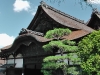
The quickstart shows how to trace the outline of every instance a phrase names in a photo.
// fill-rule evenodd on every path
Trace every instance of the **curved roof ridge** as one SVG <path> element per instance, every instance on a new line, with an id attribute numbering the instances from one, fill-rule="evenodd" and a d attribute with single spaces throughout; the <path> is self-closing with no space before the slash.
<path id="1" fill-rule="evenodd" d="M 85 24 L 84 21 L 85 20 L 81 20 L 74 17 L 61 11 L 52 7 L 52 6 L 46 4 L 46 3 L 42 1 L 40 2 L 41 6 L 45 6 L 44 7 L 54 11 L 62 15 L 72 19 L 79 22 L 83 24 Z"/>

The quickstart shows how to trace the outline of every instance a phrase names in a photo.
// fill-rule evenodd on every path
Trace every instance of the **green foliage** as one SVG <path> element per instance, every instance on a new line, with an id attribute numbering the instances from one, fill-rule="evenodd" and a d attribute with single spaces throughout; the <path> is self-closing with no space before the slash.
<path id="1" fill-rule="evenodd" d="M 59 28 L 57 29 L 51 30 L 47 32 L 45 37 L 48 38 L 53 38 L 57 40 L 53 40 L 49 42 L 49 43 L 43 46 L 43 48 L 46 52 L 51 51 L 49 52 L 54 52 L 52 51 L 56 49 L 58 50 L 56 51 L 61 53 L 58 55 L 52 56 L 48 56 L 43 59 L 42 69 L 41 72 L 45 75 L 52 75 L 52 74 L 55 70 L 60 69 L 65 73 L 63 74 L 67 74 L 70 73 L 68 74 L 78 75 L 78 71 L 76 71 L 77 69 L 73 66 L 74 67 L 70 67 L 68 62 L 65 60 L 70 60 L 73 64 L 73 65 L 78 63 L 79 64 L 78 62 L 81 60 L 78 58 L 76 53 L 75 53 L 78 49 L 78 47 L 77 47 L 75 42 L 73 41 L 65 40 L 61 40 L 61 37 L 65 36 L 63 35 L 68 35 L 72 32 L 70 31 L 72 30 Z M 64 54 L 64 52 L 69 52 L 69 54 Z"/>
<path id="2" fill-rule="evenodd" d="M 74 75 L 78 75 L 79 73 L 79 72 L 75 70 L 78 68 L 74 67 L 70 67 L 69 69 L 68 67 L 68 73 Z"/>
<path id="3" fill-rule="evenodd" d="M 90 56 L 87 60 L 86 62 L 82 62 L 82 63 L 81 67 L 85 69 L 83 70 L 87 72 L 87 74 L 92 74 L 93 72 L 97 75 L 96 72 L 97 74 L 99 70 L 100 72 L 100 55 L 96 54 L 98 55 L 92 56 L 94 55 L 90 55 Z"/>
<path id="4" fill-rule="evenodd" d="M 41 70 L 41 72 L 45 75 L 52 75 L 52 70 L 47 71 L 49 70 Z"/>
<path id="5" fill-rule="evenodd" d="M 74 63 L 78 63 L 80 60 L 81 59 L 76 56 L 78 54 L 74 53 L 68 53 L 70 54 L 65 54 L 62 56 L 58 55 L 60 56 L 49 56 L 43 59 L 45 60 L 42 61 L 47 62 L 53 62 L 51 61 L 57 62 L 61 62 L 63 60 L 68 59 Z M 67 65 L 68 65 L 68 64 L 67 63 Z"/>
<path id="6" fill-rule="evenodd" d="M 67 65 L 66 64 L 65 62 L 58 62 L 50 61 L 52 62 L 47 62 L 42 65 L 45 65 L 41 68 L 44 69 L 48 69 L 55 70 L 59 68 L 62 68 Z"/>
<path id="7" fill-rule="evenodd" d="M 42 70 L 42 71 L 44 74 L 45 75 L 46 75 L 45 72 L 47 73 L 47 71 L 50 75 L 52 75 L 53 70 L 54 71 L 60 68 L 61 69 L 63 70 L 65 74 L 70 73 L 68 74 L 78 75 L 79 72 L 75 70 L 77 70 L 77 68 L 75 67 L 69 67 L 69 66 L 66 62 L 62 62 L 62 60 L 68 59 L 74 63 L 79 62 L 78 58 L 77 61 L 74 56 L 71 55 L 73 54 L 67 55 L 67 54 L 63 56 L 49 56 L 45 58 L 44 59 L 43 61 L 45 62 L 41 65 L 43 65 Z M 75 62 L 75 60 L 76 60 L 76 61 Z M 44 70 L 45 70 L 45 71 L 44 72 Z M 50 71 L 50 72 L 49 73 L 49 71 Z M 47 75 L 48 75 L 49 74 L 47 74 Z M 50 73 L 51 73 L 51 74 L 50 74 Z"/>
<path id="8" fill-rule="evenodd" d="M 79 42 L 78 46 L 79 50 L 78 54 L 81 59 L 82 63 L 81 66 L 86 74 L 89 75 L 100 75 L 100 71 L 99 73 L 100 69 L 100 31 L 95 31 L 89 35 L 83 39 L 83 40 Z"/>
<path id="9" fill-rule="evenodd" d="M 45 60 L 42 61 L 47 62 L 56 61 L 60 60 L 59 61 L 61 60 L 68 59 L 68 56 L 66 55 L 63 56 L 49 56 L 43 59 Z"/>
<path id="10" fill-rule="evenodd" d="M 75 42 L 71 41 L 64 40 L 62 41 L 58 40 L 60 41 L 52 41 L 45 45 L 43 47 L 45 51 L 54 51 L 52 49 L 56 47 L 60 49 L 59 50 L 70 52 L 73 52 L 77 51 L 78 48 L 76 47 L 78 46 L 74 46 Z"/>
<path id="11" fill-rule="evenodd" d="M 47 32 L 45 37 L 48 38 L 60 39 L 61 37 L 65 35 L 68 35 L 72 32 L 68 29 L 58 28 L 59 29 L 55 28 L 54 30 L 50 30 Z"/>
<path id="12" fill-rule="evenodd" d="M 65 45 L 69 45 L 72 46 L 76 45 L 76 42 L 68 40 L 64 40 L 62 41 Z"/>

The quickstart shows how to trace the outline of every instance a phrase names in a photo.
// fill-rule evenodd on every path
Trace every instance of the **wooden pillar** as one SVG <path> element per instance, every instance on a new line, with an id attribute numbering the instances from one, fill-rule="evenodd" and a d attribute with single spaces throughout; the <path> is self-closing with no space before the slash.
<path id="1" fill-rule="evenodd" d="M 14 59 L 14 67 L 13 72 L 15 75 L 15 53 L 13 53 Z"/>
<path id="2" fill-rule="evenodd" d="M 22 71 L 22 75 L 24 75 L 25 66 L 24 63 L 24 57 L 23 59 L 23 66 Z"/>
<path id="3" fill-rule="evenodd" d="M 15 67 L 15 52 L 14 54 L 14 69 Z"/>
<path id="4" fill-rule="evenodd" d="M 5 60 L 6 58 L 6 65 L 8 62 L 8 60 L 6 56 Z M 7 66 L 6 69 L 6 75 L 8 75 L 7 70 Z"/>

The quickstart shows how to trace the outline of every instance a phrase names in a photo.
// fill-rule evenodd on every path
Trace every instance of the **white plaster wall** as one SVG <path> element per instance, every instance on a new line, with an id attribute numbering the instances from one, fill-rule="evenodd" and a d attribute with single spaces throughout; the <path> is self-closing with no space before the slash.
<path id="1" fill-rule="evenodd" d="M 14 64 L 14 59 L 8 59 L 7 62 L 7 64 Z"/>
<path id="2" fill-rule="evenodd" d="M 23 59 L 15 59 L 15 63 L 16 63 L 15 67 L 18 68 L 22 68 L 23 66 Z"/>
<path id="3" fill-rule="evenodd" d="M 14 59 L 13 55 L 11 55 L 7 58 L 11 58 L 13 59 L 9 59 L 5 62 L 8 64 L 14 64 Z"/>

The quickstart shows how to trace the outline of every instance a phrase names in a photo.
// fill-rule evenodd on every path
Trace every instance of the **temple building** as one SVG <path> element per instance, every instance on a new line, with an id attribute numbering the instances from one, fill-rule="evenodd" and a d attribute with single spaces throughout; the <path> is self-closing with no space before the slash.
<path id="1" fill-rule="evenodd" d="M 83 23 L 85 22 L 81 20 L 69 15 L 48 5 L 44 2 L 41 2 L 41 3 L 38 7 L 37 11 L 34 17 L 27 28 L 22 28 L 22 29 L 19 34 L 11 45 L 1 48 L 0 57 L 4 60 L 6 60 L 6 63 L 1 67 L 5 67 L 6 69 L 6 75 L 22 75 L 22 72 L 25 75 L 43 75 L 41 72 L 41 69 L 43 58 L 47 56 L 53 55 L 55 53 L 49 52 L 49 53 L 44 51 L 42 47 L 44 45 L 48 43 L 52 39 L 47 39 L 43 36 L 47 33 L 46 32 L 55 28 L 68 28 L 72 31 L 70 35 L 66 36 L 64 36 L 64 39 L 71 40 L 75 40 L 73 41 L 79 42 L 82 38 L 86 36 L 95 30 L 98 30 L 100 27 L 100 13 L 96 10 L 94 10 L 89 21 L 87 23 Z"/>

